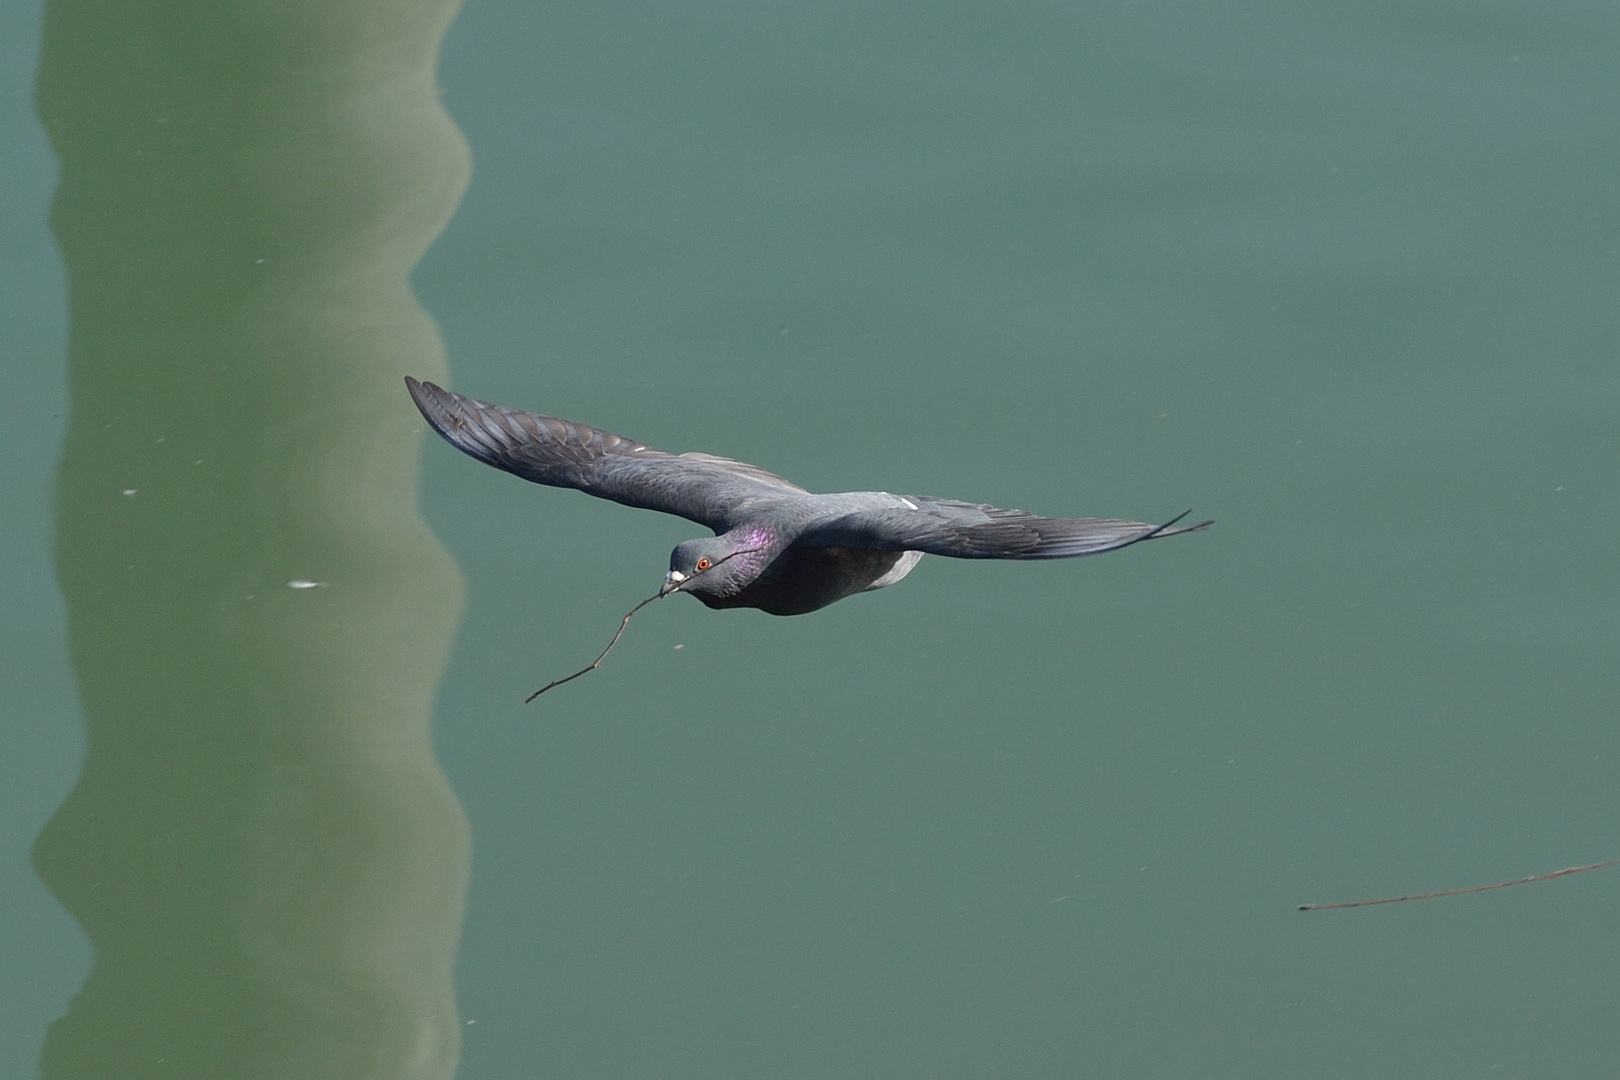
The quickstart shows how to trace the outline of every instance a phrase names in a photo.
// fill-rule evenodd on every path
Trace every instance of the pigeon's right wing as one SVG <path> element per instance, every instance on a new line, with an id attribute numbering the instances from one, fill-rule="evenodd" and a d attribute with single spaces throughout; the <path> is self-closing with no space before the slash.
<path id="1" fill-rule="evenodd" d="M 700 453 L 674 455 L 587 425 L 481 402 L 408 377 L 405 382 L 424 417 L 445 440 L 474 458 L 533 482 L 578 490 L 623 504 L 681 516 L 722 533 L 732 526 L 731 513 L 741 501 L 754 497 L 808 494 L 802 488 L 750 464 Z"/>
<path id="2" fill-rule="evenodd" d="M 1186 513 L 1163 525 L 1117 519 L 1063 519 L 1042 517 L 1022 511 L 929 497 L 909 496 L 902 499 L 906 506 L 856 511 L 817 525 L 796 539 L 796 545 L 860 548 L 893 551 L 915 551 L 957 558 L 1028 560 L 1067 558 L 1111 552 L 1141 541 L 1200 530 L 1212 524 L 1212 520 L 1177 528 Z"/>

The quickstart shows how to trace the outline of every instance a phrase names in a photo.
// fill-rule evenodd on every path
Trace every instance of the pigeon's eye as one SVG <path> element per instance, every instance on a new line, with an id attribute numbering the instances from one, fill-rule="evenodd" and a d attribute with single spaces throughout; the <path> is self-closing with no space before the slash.
<path id="1" fill-rule="evenodd" d="M 705 571 L 711 567 L 712 563 L 708 557 L 700 557 L 697 561 L 695 565 L 696 570 L 700 572 Z"/>

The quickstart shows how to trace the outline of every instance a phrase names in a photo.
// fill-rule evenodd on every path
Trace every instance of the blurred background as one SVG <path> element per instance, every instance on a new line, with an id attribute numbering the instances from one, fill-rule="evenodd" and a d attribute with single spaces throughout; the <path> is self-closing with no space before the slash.
<path id="1" fill-rule="evenodd" d="M 85 979 L 152 1005 L 199 1075 L 515 1077 L 1609 1077 L 1614 1067 L 1620 868 L 1468 897 L 1308 914 L 1297 905 L 1477 885 L 1620 856 L 1615 652 L 1620 641 L 1620 199 L 1620 11 L 1607 4 L 524 3 L 483 0 L 451 18 L 448 5 L 122 5 L 116 34 L 55 3 L 2 10 L 0 353 L 10 379 L 3 439 L 0 818 L 0 1073 L 98 1076 L 90 1063 L 167 1055 L 96 1012 Z M 588 422 L 665 449 L 741 457 L 815 490 L 881 489 L 991 502 L 1053 515 L 1216 518 L 1210 532 L 1073 563 L 925 562 L 899 586 L 790 620 L 676 600 L 643 611 L 602 669 L 525 707 L 525 694 L 591 660 L 696 525 L 517 481 L 423 438 L 398 379 L 448 363 L 449 386 L 475 397 Z M 157 883 L 174 866 L 217 934 L 192 962 Z M 199 134 L 165 143 L 144 108 L 183 84 Z M 125 596 L 123 543 L 169 552 L 179 536 L 194 547 Z M 285 611 L 258 624 L 225 609 L 263 582 Z M 164 465 L 141 448 L 192 423 L 198 452 Z M 198 994 L 235 1001 L 228 1024 L 174 1020 Z M 49 125 L 58 113 L 130 103 L 98 128 Z M 176 495 L 128 522 L 129 488 Z M 118 855 L 203 821 L 202 840 Z M 234 446 L 204 492 L 184 470 Z M 139 904 L 95 894 L 110 865 Z M 257 257 L 293 267 L 269 284 L 248 277 Z M 218 709 L 236 734 L 197 750 Z M 167 147 L 180 158 L 157 174 L 134 160 Z M 228 761 L 242 784 L 191 783 Z M 152 649 L 162 633 L 214 649 Z"/>

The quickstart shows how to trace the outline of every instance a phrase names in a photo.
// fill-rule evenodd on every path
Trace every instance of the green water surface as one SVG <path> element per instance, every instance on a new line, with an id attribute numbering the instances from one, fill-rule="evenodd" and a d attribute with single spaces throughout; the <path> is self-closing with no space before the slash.
<path id="1" fill-rule="evenodd" d="M 1596 3 L 527 3 L 432 0 L 52 0 L 5 10 L 0 358 L 6 369 L 0 604 L 0 1074 L 43 1077 L 804 1078 L 1611 1078 L 1620 1055 L 1620 868 L 1465 897 L 1307 914 L 1298 905 L 1470 886 L 1620 857 L 1620 7 Z M 682 596 L 646 609 L 601 670 L 524 707 L 526 693 L 590 660 L 696 526 L 501 475 L 431 439 L 402 391 L 403 374 L 642 439 L 751 461 L 815 490 L 884 489 L 992 502 L 1057 515 L 1217 518 L 1211 531 L 1074 563 L 924 562 L 902 585 L 797 618 L 709 610 Z"/>

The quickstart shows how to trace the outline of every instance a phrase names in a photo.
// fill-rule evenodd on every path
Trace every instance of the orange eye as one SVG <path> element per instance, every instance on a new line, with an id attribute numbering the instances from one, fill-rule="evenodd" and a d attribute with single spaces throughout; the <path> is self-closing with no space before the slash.
<path id="1" fill-rule="evenodd" d="M 695 566 L 697 571 L 701 572 L 709 569 L 712 564 L 708 557 L 700 557 Z"/>

